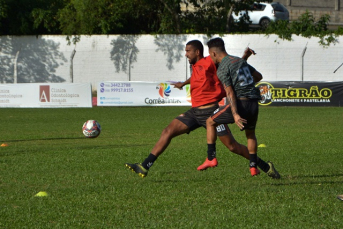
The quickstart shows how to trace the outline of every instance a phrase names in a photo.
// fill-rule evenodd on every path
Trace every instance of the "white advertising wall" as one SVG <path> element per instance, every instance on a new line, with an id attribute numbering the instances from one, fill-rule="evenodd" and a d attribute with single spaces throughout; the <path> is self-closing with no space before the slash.
<path id="1" fill-rule="evenodd" d="M 144 81 L 148 82 L 157 81 L 183 81 L 190 77 L 189 64 L 184 51 L 186 42 L 195 39 L 199 40 L 205 45 L 204 54 L 208 55 L 206 43 L 210 38 L 203 34 L 178 35 L 103 35 L 81 36 L 81 40 L 76 44 L 67 45 L 66 36 L 0 36 L 0 84 L 19 83 L 91 83 L 94 91 L 100 81 Z M 258 53 L 247 61 L 261 72 L 265 81 L 342 81 L 343 67 L 334 72 L 343 62 L 343 43 L 342 36 L 337 38 L 338 44 L 327 47 L 320 46 L 318 37 L 306 38 L 293 35 L 292 41 L 281 40 L 275 35 L 253 34 L 249 35 L 222 35 L 228 52 L 233 55 L 240 56 L 248 45 Z"/>
<path id="2" fill-rule="evenodd" d="M 191 106 L 190 88 L 187 84 L 182 90 L 175 88 L 170 83 L 172 82 L 150 82 L 116 81 L 108 81 L 104 82 L 99 82 L 97 89 L 97 106 Z"/>
<path id="3" fill-rule="evenodd" d="M 47 108 L 70 107 L 92 107 L 91 87 L 90 83 L 77 83 L 71 84 L 49 83 L 40 84 L 36 83 L 28 83 L 26 84 L 0 84 L 0 107 L 8 107 L 31 108 Z"/>

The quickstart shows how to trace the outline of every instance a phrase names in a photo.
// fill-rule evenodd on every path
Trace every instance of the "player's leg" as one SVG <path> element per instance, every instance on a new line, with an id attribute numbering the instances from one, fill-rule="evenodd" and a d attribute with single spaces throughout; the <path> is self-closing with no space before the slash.
<path id="1" fill-rule="evenodd" d="M 217 104 L 213 104 L 215 105 L 202 109 L 200 108 L 196 110 L 196 118 L 200 126 L 203 126 L 205 129 L 206 127 L 206 122 L 209 117 L 218 109 L 218 105 Z M 216 158 L 216 153 L 215 144 L 211 144 L 213 145 L 208 145 L 207 156 L 207 157 L 204 163 L 197 168 L 198 171 L 204 170 L 211 167 L 216 167 L 218 164 L 218 162 Z M 215 127 L 214 126 L 214 131 L 216 131 Z M 216 135 L 215 133 L 215 137 L 216 139 Z"/>
<path id="2" fill-rule="evenodd" d="M 243 157 L 250 160 L 251 156 L 250 157 L 249 151 L 247 147 L 241 144 L 236 141 L 227 125 L 222 124 L 218 126 L 218 124 L 223 123 L 234 123 L 234 119 L 229 105 L 225 106 L 227 107 L 222 107 L 215 112 L 210 118 L 208 118 L 206 122 L 207 126 L 207 136 L 208 150 L 210 150 L 210 147 L 215 149 L 215 144 L 217 134 L 222 142 L 230 151 Z M 253 175 L 257 175 L 260 173 L 257 168 L 253 174 Z M 267 163 L 259 163 L 258 166 L 262 166 Z M 257 157 L 258 162 L 264 162 L 261 160 Z M 255 158 L 256 155 L 252 156 Z M 253 124 L 256 125 L 256 122 Z M 210 146 L 213 145 L 214 143 L 214 146 Z"/>
<path id="3" fill-rule="evenodd" d="M 207 143 L 210 144 L 214 144 L 216 139 L 214 136 L 218 136 L 222 143 L 232 152 L 245 158 L 249 160 L 249 152 L 246 146 L 243 145 L 237 142 L 231 132 L 229 128 L 226 124 L 222 124 L 218 125 L 213 119 L 209 118 L 207 121 L 207 130 L 211 130 L 207 132 Z M 233 118 L 232 116 L 232 120 L 229 118 L 226 119 L 231 122 L 232 122 Z M 213 129 L 214 126 L 217 126 L 215 132 Z M 218 121 L 221 119 L 215 119 Z"/>
<path id="4" fill-rule="evenodd" d="M 190 132 L 189 127 L 184 123 L 177 119 L 174 119 L 162 132 L 160 137 L 158 141 L 153 148 L 151 152 L 151 153 L 157 157 L 167 148 L 173 138 L 182 134 Z"/>
<path id="5" fill-rule="evenodd" d="M 159 139 L 148 156 L 142 163 L 138 163 L 132 164 L 126 163 L 126 167 L 137 173 L 138 175 L 144 178 L 147 174 L 150 168 L 154 163 L 160 154 L 162 154 L 168 146 L 173 138 L 182 134 L 187 133 L 199 127 L 200 127 L 195 118 L 194 119 L 193 109 L 190 110 L 181 115 L 176 118 L 163 130 L 161 135 Z"/>
<path id="6" fill-rule="evenodd" d="M 210 116 L 206 121 L 207 138 L 207 144 L 214 144 L 216 141 L 217 137 L 216 128 L 219 124 L 214 121 Z M 221 127 L 223 127 L 222 125 Z"/>
<path id="7" fill-rule="evenodd" d="M 260 174 L 260 172 L 257 167 L 258 158 L 257 157 L 257 139 L 255 133 L 256 126 L 258 118 L 259 109 L 257 100 L 249 100 L 243 99 L 245 100 L 238 100 L 237 102 L 238 112 L 242 118 L 246 119 L 248 121 L 244 125 L 245 134 L 247 139 L 247 146 L 249 153 L 249 162 L 250 160 L 249 166 L 252 177 Z M 263 171 L 265 171 L 265 168 L 262 168 Z"/>
<path id="8" fill-rule="evenodd" d="M 160 137 L 151 152 L 145 160 L 140 164 L 136 163 L 137 164 L 132 164 L 126 163 L 126 167 L 139 174 L 138 175 L 144 178 L 147 175 L 148 171 L 160 154 L 164 153 L 163 152 L 168 146 L 173 138 L 179 135 L 190 132 L 188 126 L 179 120 L 178 119 L 174 119 L 162 132 Z"/>
<path id="9" fill-rule="evenodd" d="M 238 143 L 234 138 L 227 124 L 222 124 L 218 125 L 211 117 L 207 119 L 206 124 L 207 131 L 208 157 L 203 164 L 198 167 L 198 170 L 203 170 L 209 167 L 213 167 L 214 166 L 210 166 L 210 158 L 211 154 L 215 154 L 216 148 L 216 141 L 217 135 L 221 141 L 230 151 L 243 157 L 249 160 L 249 153 L 247 147 L 243 145 Z M 217 121 L 222 120 L 227 120 L 231 122 L 229 118 L 220 118 L 222 119 L 217 119 Z M 213 152 L 215 153 L 210 153 Z"/>
<path id="10" fill-rule="evenodd" d="M 250 156 L 248 148 L 246 146 L 239 143 L 235 140 L 228 127 L 227 126 L 229 135 L 224 135 L 220 133 L 222 132 L 217 132 L 217 134 L 219 138 L 222 142 L 230 151 L 247 159 L 248 160 L 250 160 Z M 268 174 L 268 172 L 271 173 L 270 171 L 274 171 L 276 169 L 271 168 L 269 165 L 270 163 L 272 167 L 274 165 L 270 162 L 267 163 L 258 156 L 257 157 L 257 165 L 260 169 Z M 253 176 L 258 175 L 260 172 L 256 169 L 253 174 Z"/>
<path id="11" fill-rule="evenodd" d="M 210 167 L 215 167 L 218 163 L 216 157 L 215 159 L 216 151 L 216 147 L 217 131 L 219 136 L 223 135 L 227 135 L 230 133 L 226 131 L 228 128 L 226 124 L 231 122 L 227 120 L 227 116 L 225 115 L 225 111 L 230 110 L 230 105 L 226 105 L 216 109 L 210 114 L 206 117 L 205 122 L 205 126 L 207 130 L 207 152 L 208 156 L 203 164 L 198 167 L 198 170 L 204 170 Z M 213 119 L 218 116 L 219 114 L 221 118 Z M 220 124 L 225 123 L 225 126 Z"/>
<path id="12" fill-rule="evenodd" d="M 207 124 L 208 121 L 212 121 L 212 119 L 208 118 L 206 121 L 207 139 L 211 139 L 209 140 L 207 140 L 207 148 L 208 146 L 207 153 L 207 157 L 203 163 L 199 166 L 198 166 L 197 170 L 202 171 L 208 169 L 206 168 L 216 167 L 218 164 L 218 162 L 216 158 L 216 144 L 215 144 L 217 136 L 216 132 L 216 128 L 217 124 L 215 123 L 212 125 Z M 226 128 L 221 125 L 219 128 Z"/>
<path id="13" fill-rule="evenodd" d="M 226 139 L 225 140 L 226 143 L 230 143 L 232 139 L 233 138 L 227 137 L 222 136 L 225 135 L 230 135 L 231 133 L 228 128 L 226 124 L 226 123 L 230 123 L 231 121 L 228 116 L 228 112 L 226 112 L 230 110 L 230 105 L 226 105 L 219 108 L 214 111 L 209 118 L 206 119 L 207 139 L 207 145 L 208 149 L 207 151 L 208 157 L 203 164 L 198 167 L 198 170 L 203 170 L 209 167 L 213 167 L 214 166 L 209 166 L 211 159 L 211 155 L 216 154 L 216 147 L 217 131 L 220 138 L 222 140 Z M 226 125 L 221 125 L 221 124 L 225 124 Z"/>
<path id="14" fill-rule="evenodd" d="M 249 154 L 249 158 L 250 162 L 249 164 L 251 175 L 254 176 L 258 175 L 260 173 L 258 169 L 257 168 L 257 141 L 255 133 L 255 130 L 252 130 L 246 129 L 245 132 L 247 140 L 247 146 Z"/>
<path id="15" fill-rule="evenodd" d="M 249 160 L 250 159 L 249 152 L 248 148 L 244 145 L 241 144 L 236 141 L 227 125 L 220 125 L 226 128 L 217 128 L 217 134 L 220 139 L 225 146 L 232 152 L 241 156 Z M 231 111 L 231 107 L 230 104 L 218 109 L 207 121 L 207 126 L 208 130 L 213 130 L 213 126 L 218 126 L 216 125 L 225 123 L 230 124 L 235 123 L 235 121 Z M 246 117 L 246 113 L 241 101 L 238 99 L 237 104 L 239 114 L 244 118 Z M 214 135 L 213 131 L 208 131 L 209 136 L 207 138 L 208 143 L 214 142 L 215 138 L 213 137 Z M 254 124 L 256 125 L 257 117 L 256 115 L 256 120 Z M 258 115 L 258 106 L 256 112 Z M 209 127 L 212 126 L 212 128 Z"/>
<path id="16" fill-rule="evenodd" d="M 218 137 L 225 146 L 232 152 L 245 158 L 249 160 L 249 152 L 246 146 L 241 144 L 236 141 L 229 128 L 226 124 L 222 124 L 217 127 L 217 135 Z M 222 127 L 219 129 L 218 131 L 218 127 Z M 224 130 L 221 129 L 225 128 L 224 129 Z"/>
<path id="17" fill-rule="evenodd" d="M 207 138 L 208 151 L 212 149 L 215 150 L 215 146 L 217 137 L 217 130 L 219 134 L 220 135 L 226 135 L 230 134 L 225 130 L 229 130 L 228 129 L 227 125 L 226 127 L 219 124 L 226 124 L 234 122 L 234 120 L 231 114 L 231 107 L 230 105 L 226 105 L 221 107 L 214 111 L 212 115 L 206 120 Z M 226 138 L 227 142 L 230 142 L 230 138 Z"/>
<path id="18" fill-rule="evenodd" d="M 248 150 L 249 150 L 250 164 L 249 164 L 252 177 L 256 173 L 256 169 L 253 169 L 257 166 L 269 176 L 275 179 L 280 179 L 280 175 L 272 162 L 266 162 L 259 157 L 257 155 L 257 140 L 255 132 L 255 130 L 251 130 L 247 129 L 245 131 L 247 140 Z"/>
<path id="19" fill-rule="evenodd" d="M 239 113 L 241 109 L 244 113 L 245 111 L 244 117 L 248 122 L 244 125 L 245 129 L 245 132 L 247 140 L 247 145 L 249 152 L 250 161 L 249 165 L 251 173 L 251 175 L 258 174 L 260 172 L 255 169 L 257 166 L 269 176 L 278 180 L 280 177 L 279 173 L 276 170 L 272 162 L 267 163 L 263 160 L 257 156 L 257 152 L 258 148 L 257 140 L 255 132 L 257 121 L 258 120 L 259 106 L 257 100 L 246 100 L 241 102 L 239 110 Z"/>

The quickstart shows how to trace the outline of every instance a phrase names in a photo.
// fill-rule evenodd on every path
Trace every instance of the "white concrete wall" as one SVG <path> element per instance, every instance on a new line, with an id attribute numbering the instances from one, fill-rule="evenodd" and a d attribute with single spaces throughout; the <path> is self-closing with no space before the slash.
<path id="1" fill-rule="evenodd" d="M 208 38 L 204 35 L 164 35 L 154 36 L 150 35 L 134 36 L 110 35 L 94 35 L 92 36 L 82 36 L 80 42 L 75 45 L 68 45 L 65 36 L 0 36 L 0 83 L 13 83 L 13 77 L 17 74 L 17 83 L 30 82 L 38 83 L 43 82 L 70 82 L 70 61 L 72 52 L 75 48 L 76 52 L 73 61 L 73 82 L 77 83 L 86 82 L 91 82 L 95 90 L 98 81 L 123 81 L 127 80 L 136 81 L 184 81 L 190 74 L 188 61 L 184 55 L 184 47 L 188 40 L 198 39 L 205 44 L 205 55 L 208 55 L 206 44 Z M 303 76 L 304 81 L 343 81 L 343 67 L 335 73 L 332 72 L 343 62 L 343 37 L 339 38 L 340 43 L 324 48 L 318 44 L 318 38 L 310 39 L 294 36 L 292 41 L 282 41 L 275 36 L 253 35 L 227 35 L 223 37 L 228 52 L 233 55 L 241 56 L 247 44 L 256 51 L 257 55 L 250 58 L 248 62 L 264 75 L 264 80 L 271 81 L 301 81 Z M 301 56 L 306 44 L 307 46 L 304 61 L 304 73 L 302 77 L 302 61 Z M 14 59 L 18 53 L 17 61 Z M 17 73 L 13 70 L 17 68 Z"/>

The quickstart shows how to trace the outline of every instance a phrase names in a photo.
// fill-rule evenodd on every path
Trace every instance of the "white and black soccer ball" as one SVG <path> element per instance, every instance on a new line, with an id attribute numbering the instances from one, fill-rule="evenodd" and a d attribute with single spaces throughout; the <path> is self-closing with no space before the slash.
<path id="1" fill-rule="evenodd" d="M 87 120 L 83 125 L 82 129 L 84 136 L 86 136 L 88 138 L 95 138 L 99 136 L 101 131 L 101 127 L 99 123 L 95 120 Z"/>

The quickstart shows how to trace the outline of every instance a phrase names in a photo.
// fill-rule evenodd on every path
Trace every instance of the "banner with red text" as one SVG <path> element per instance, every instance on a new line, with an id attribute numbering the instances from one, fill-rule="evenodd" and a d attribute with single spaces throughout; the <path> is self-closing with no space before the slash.
<path id="1" fill-rule="evenodd" d="M 35 108 L 48 108 L 71 107 L 92 107 L 91 83 L 24 83 L 22 84 L 0 84 L 0 107 L 12 107 Z"/>

